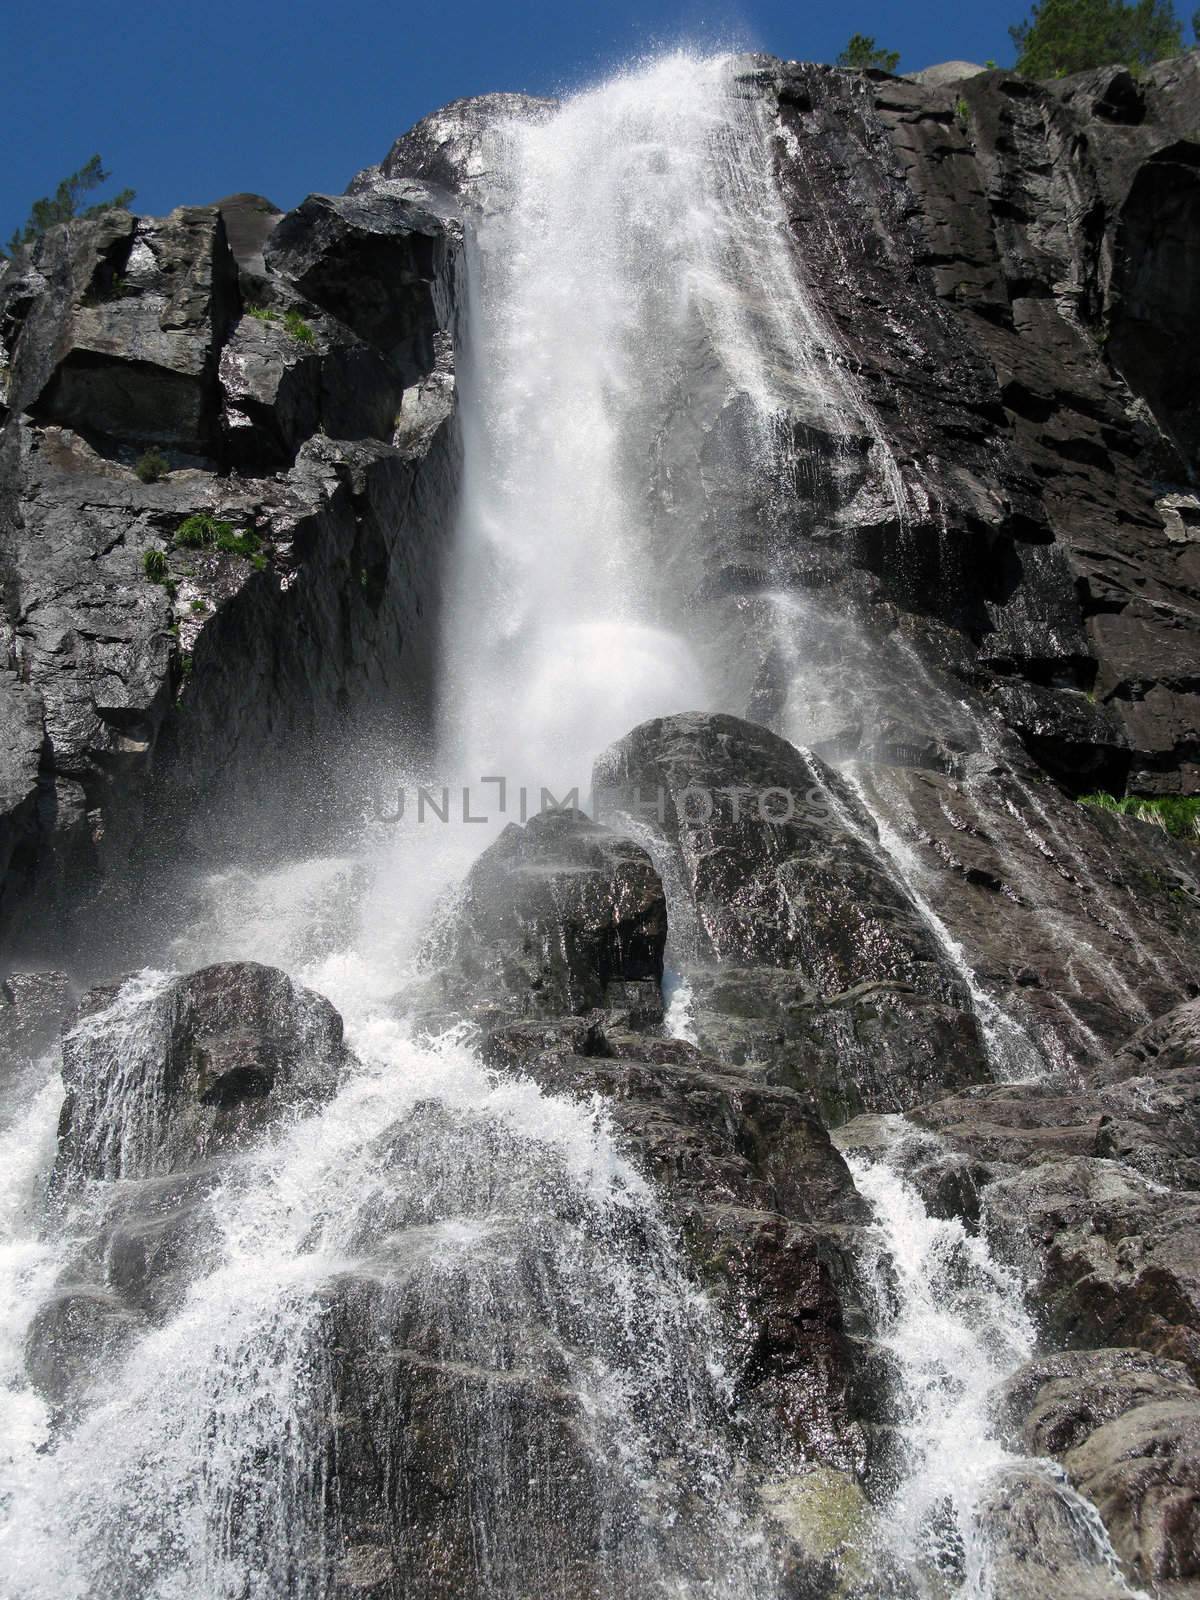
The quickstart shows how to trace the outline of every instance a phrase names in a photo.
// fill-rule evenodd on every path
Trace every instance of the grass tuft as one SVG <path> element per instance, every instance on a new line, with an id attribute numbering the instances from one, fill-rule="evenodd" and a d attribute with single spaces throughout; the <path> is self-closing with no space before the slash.
<path id="1" fill-rule="evenodd" d="M 1133 796 L 1119 797 L 1102 792 L 1079 797 L 1079 803 L 1125 816 L 1160 827 L 1174 837 L 1189 841 L 1200 841 L 1200 797 L 1171 796 L 1151 798 Z"/>

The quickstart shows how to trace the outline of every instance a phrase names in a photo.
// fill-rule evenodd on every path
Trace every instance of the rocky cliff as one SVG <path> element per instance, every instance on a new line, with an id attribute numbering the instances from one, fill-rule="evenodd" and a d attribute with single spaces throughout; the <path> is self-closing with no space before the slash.
<path id="1" fill-rule="evenodd" d="M 404 1006 L 426 1030 L 465 1024 L 500 1095 L 528 1084 L 602 1111 L 662 1211 L 630 1213 L 617 1240 L 501 1118 L 456 1117 L 432 1094 L 373 1124 L 360 1193 L 336 1193 L 348 1233 L 303 1348 L 321 1379 L 312 1481 L 288 1487 L 320 1526 L 276 1592 L 386 1596 L 464 1593 L 650 1593 L 632 1522 L 619 1568 L 576 1352 L 663 1338 L 646 1307 L 620 1307 L 610 1256 L 669 1277 L 677 1241 L 724 1334 L 739 1495 L 753 1499 L 790 1595 L 873 1594 L 859 1528 L 898 1460 L 897 1369 L 861 1269 L 871 1218 L 851 1163 L 887 1147 L 923 1201 L 1033 1289 L 1038 1348 L 995 1397 L 995 1430 L 1027 1456 L 1049 1456 L 1104 1521 L 1114 1554 L 1099 1561 L 1041 1478 L 1007 1479 L 991 1510 L 1011 1594 L 1200 1594 L 1199 846 L 1079 799 L 1093 789 L 1163 798 L 1200 795 L 1200 304 L 1200 54 L 1133 76 L 1121 69 L 1040 85 L 997 70 L 936 84 L 742 56 L 729 91 L 764 118 L 797 266 L 862 400 L 849 435 L 801 393 L 780 420 L 783 488 L 746 471 L 748 418 L 697 335 L 676 398 L 648 416 L 646 520 L 660 560 L 645 581 L 682 597 L 699 652 L 728 666 L 729 710 L 643 722 L 599 757 L 597 789 L 662 797 L 598 821 L 564 810 L 501 833 L 428 928 Z M 296 856 L 352 839 L 375 776 L 399 747 L 423 771 L 439 707 L 439 631 L 464 447 L 455 387 L 474 228 L 494 195 L 487 140 L 505 119 L 544 119 L 548 103 L 500 94 L 456 103 L 415 127 L 341 196 L 312 196 L 287 216 L 253 195 L 148 220 L 117 212 L 57 229 L 0 271 L 0 516 L 5 582 L 0 929 L 20 968 L 48 952 L 95 988 L 81 1003 L 62 974 L 11 978 L 0 994 L 6 1076 L 15 1081 L 65 1020 L 65 1102 L 49 1189 L 56 1215 L 85 1190 L 92 1208 L 28 1335 L 28 1373 L 64 1431 L 79 1421 L 92 1368 L 175 1315 L 214 1255 L 204 1205 L 247 1184 L 246 1153 L 313 1116 L 360 1070 L 330 1003 L 269 966 L 231 962 L 117 991 L 107 986 L 171 921 L 152 901 L 201 867 Z M 712 1481 L 672 1434 L 671 1408 L 638 1389 L 629 1404 L 666 1430 L 645 1473 L 687 1540 L 710 1513 Z M 483 1191 L 512 1228 L 436 1297 L 419 1290 L 438 1227 L 460 1227 Z M 484 1414 L 516 1498 L 480 1509 L 473 1420 Z M 693 791 L 804 796 L 784 818 L 685 803 Z M 487 1324 L 490 1365 L 458 1341 L 473 1316 Z M 515 1282 L 520 1319 L 487 1321 Z M 547 1280 L 551 1244 L 580 1277 Z M 581 1317 L 579 1287 L 614 1300 Z M 476 1539 L 501 1518 L 499 1555 Z"/>

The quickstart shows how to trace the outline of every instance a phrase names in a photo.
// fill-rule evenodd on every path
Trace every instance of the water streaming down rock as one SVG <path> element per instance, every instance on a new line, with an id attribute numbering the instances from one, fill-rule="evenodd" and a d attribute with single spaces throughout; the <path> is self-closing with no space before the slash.
<path id="1" fill-rule="evenodd" d="M 348 1588 L 391 1594 L 632 1594 L 759 1595 L 771 1585 L 761 1541 L 739 1507 L 718 1331 L 642 1176 L 619 1154 L 600 1110 L 543 1095 L 529 1082 L 495 1081 L 465 1044 L 415 1045 L 399 1024 L 374 1017 L 352 1036 L 360 1064 L 323 1114 L 301 1118 L 223 1169 L 204 1210 L 201 1261 L 175 1276 L 156 1326 L 137 1329 L 124 1357 L 86 1375 L 79 1414 L 38 1454 L 46 1429 L 26 1430 L 3 1546 L 14 1595 L 321 1597 Z M 146 1083 L 160 1058 L 162 978 L 130 986 L 82 1025 L 103 1045 L 97 1076 Z M 82 1249 L 101 1205 L 111 1252 L 122 1234 L 112 1212 L 139 1199 L 130 1179 L 101 1201 L 96 1182 L 61 1226 L 57 1265 Z M 109 1095 L 95 1119 L 108 1135 L 69 1163 L 102 1179 L 126 1109 Z M 138 1153 L 153 1166 L 155 1118 L 137 1116 Z M 148 1221 L 163 1207 L 150 1193 Z M 29 1292 L 32 1267 L 17 1263 Z"/>
<path id="2" fill-rule="evenodd" d="M 661 1595 L 763 1600 L 787 1581 L 748 1500 L 755 1479 L 827 1458 L 858 1465 L 857 1419 L 795 1460 L 796 1432 L 762 1426 L 746 1391 L 799 1392 L 806 1424 L 835 1387 L 844 1334 L 828 1281 L 862 1212 L 851 1193 L 823 1217 L 821 1191 L 845 1178 L 803 1105 L 754 1055 L 727 1073 L 698 1053 L 700 986 L 675 973 L 665 1040 L 631 1033 L 631 1012 L 516 1024 L 502 1044 L 561 1086 L 611 1066 L 621 1111 L 650 1083 L 643 1152 L 662 1153 L 663 1185 L 691 1166 L 714 1196 L 685 1193 L 693 1249 L 598 1105 L 485 1070 L 461 1030 L 421 1042 L 407 1022 L 406 969 L 438 901 L 488 835 L 463 827 L 400 828 L 370 862 L 344 856 L 259 874 L 222 868 L 197 888 L 171 946 L 181 965 L 269 958 L 292 976 L 149 977 L 96 1000 L 66 1051 L 70 1099 L 49 1217 L 28 1206 L 38 1160 L 13 1165 L 13 1312 L 4 1314 L 16 1439 L 4 1550 L 19 1600 L 268 1600 L 268 1596 Z M 583 792 L 593 756 L 637 721 L 699 706 L 755 713 L 838 756 L 855 697 L 812 681 L 811 641 L 858 649 L 858 624 L 798 603 L 782 584 L 801 530 L 904 526 L 908 497 L 894 457 L 805 281 L 772 171 L 772 126 L 747 65 L 672 57 L 565 103 L 492 119 L 486 130 L 484 209 L 472 227 L 460 394 L 466 470 L 443 653 L 441 772 Z M 1016 1286 L 959 1223 L 932 1218 L 888 1161 L 854 1164 L 877 1225 L 870 1248 L 876 1330 L 893 1355 L 901 1438 L 874 1568 L 856 1573 L 822 1549 L 798 1579 L 861 1593 L 1002 1595 L 1014 1569 L 987 1529 L 1024 1493 L 1015 1470 L 1061 1507 L 1065 1539 L 1103 1593 L 1122 1593 L 1111 1554 L 1086 1505 L 992 1439 L 988 1393 L 1032 1348 Z M 980 1070 L 971 1000 L 995 1047 L 1005 1025 L 920 885 L 915 862 L 871 840 L 871 806 L 849 827 L 812 829 L 781 896 L 788 935 L 745 989 L 794 986 L 797 961 L 820 980 L 795 1008 L 823 1016 L 860 1069 L 867 1053 L 844 1021 L 868 989 L 895 987 L 892 1012 L 962 1049 L 955 1070 L 968 1085 Z M 296 1054 L 194 1018 L 229 985 L 272 992 L 314 1078 L 295 1072 Z M 770 1282 L 734 1289 L 751 1353 L 735 1379 L 727 1328 L 697 1284 L 695 1238 L 714 1273 L 770 1241 Z M 770 861 L 729 950 L 758 957 L 776 933 Z M 675 1106 L 701 1103 L 724 1142 L 706 1165 L 702 1140 L 671 1144 Z M 50 1065 L 13 1150 L 47 1143 L 57 1095 Z M 294 984 L 329 995 L 347 1021 L 350 1058 L 327 1030 L 328 1014 Z M 848 884 L 859 887 L 860 952 L 836 914 Z M 556 895 L 563 861 L 531 849 L 530 871 Z M 749 1183 L 729 1177 L 756 1141 L 768 1151 Z M 916 1096 L 949 1070 L 937 1059 L 903 1088 Z M 531 925 L 529 972 L 557 930 Z M 167 1066 L 182 1086 L 186 1115 L 163 1097 Z M 30 1324 L 30 1373 L 44 1400 L 15 1371 Z M 771 1116 L 785 1129 L 781 1162 L 770 1148 Z M 993 1057 L 1025 1069 L 1011 1037 Z M 961 731 L 939 702 L 949 749 Z M 895 1094 L 884 1058 L 875 1092 Z M 682 920 L 673 957 L 692 953 Z"/>
<path id="3" fill-rule="evenodd" d="M 950 1591 L 972 1600 L 1049 1594 L 1068 1575 L 1073 1594 L 1103 1600 L 1132 1595 L 1095 1508 L 1068 1486 L 1054 1463 L 1020 1457 L 999 1442 L 994 1409 L 1002 1384 L 1030 1358 L 1036 1347 L 1035 1329 L 1017 1275 L 994 1259 L 984 1235 L 968 1233 L 959 1219 L 934 1217 L 904 1174 L 905 1144 L 935 1142 L 891 1118 L 880 1153 L 856 1152 L 854 1124 L 840 1134 L 857 1186 L 872 1207 L 874 1226 L 861 1260 L 873 1297 L 877 1336 L 895 1371 L 894 1455 L 884 1472 L 889 1487 L 878 1520 L 878 1593 L 935 1596 Z"/>
<path id="4" fill-rule="evenodd" d="M 877 474 L 861 491 L 903 505 L 902 479 L 803 281 L 772 170 L 769 128 L 761 101 L 739 82 L 731 59 L 703 60 L 680 54 L 617 78 L 561 107 L 489 128 L 486 166 L 495 173 L 478 231 L 463 385 L 466 452 L 459 559 L 444 665 L 444 753 L 466 779 L 490 771 L 586 787 L 592 759 L 606 744 L 648 716 L 715 705 L 743 706 L 749 695 L 746 650 L 721 647 L 696 627 L 696 595 L 712 577 L 692 524 L 714 516 L 692 484 L 702 439 L 689 433 L 693 413 L 716 430 L 712 471 L 749 483 L 766 559 L 778 534 L 769 506 L 774 497 L 791 512 L 800 464 L 819 476 L 860 455 L 865 434 Z M 832 466 L 805 443 L 812 432 L 831 440 Z"/>

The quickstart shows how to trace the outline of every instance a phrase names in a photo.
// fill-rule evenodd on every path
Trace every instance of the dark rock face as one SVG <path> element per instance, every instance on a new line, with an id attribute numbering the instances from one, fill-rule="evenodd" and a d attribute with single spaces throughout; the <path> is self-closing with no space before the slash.
<path id="1" fill-rule="evenodd" d="M 265 248 L 267 264 L 293 283 L 298 291 L 375 348 L 388 353 L 410 384 L 432 369 L 435 359 L 432 333 L 448 321 L 449 306 L 434 303 L 452 276 L 458 213 L 452 202 L 428 187 L 408 182 L 379 182 L 369 189 L 341 197 L 312 196 L 275 226 Z"/>
<path id="2" fill-rule="evenodd" d="M 860 767 L 863 792 L 912 854 L 913 873 L 929 904 L 957 940 L 979 981 L 1009 1016 L 1020 1021 L 1048 1064 L 1071 1080 L 1080 1069 L 1090 1070 L 1134 1030 L 1196 991 L 1194 952 L 1200 931 L 1200 860 L 1193 848 L 1146 824 L 1074 804 L 1052 785 L 998 767 L 964 782 L 939 773 Z"/>
<path id="3" fill-rule="evenodd" d="M 1197 66 L 1187 57 L 1155 68 L 1141 89 L 1117 70 L 1044 86 L 989 71 L 944 87 L 764 63 L 756 77 L 779 102 L 780 170 L 804 263 L 902 461 L 914 462 L 944 523 L 930 527 L 919 509 L 909 533 L 914 558 L 873 569 L 905 607 L 925 613 L 930 643 L 944 622 L 954 630 L 925 660 L 975 654 L 974 692 L 999 698 L 1000 715 L 1052 770 L 1068 778 L 1095 745 L 1110 747 L 1113 772 L 1126 760 L 1139 785 L 1170 790 L 1194 760 L 1195 715 L 1185 639 L 1195 637 L 1194 549 L 1171 545 L 1154 504 L 1163 478 L 1185 486 L 1194 465 L 1185 398 L 1179 411 L 1161 393 L 1195 344 L 1191 276 L 1165 271 L 1194 222 L 1185 140 L 1195 126 Z M 1103 343 L 1144 305 L 1160 339 L 1180 330 L 1166 363 L 1145 354 L 1141 370 Z M 1092 690 L 1107 712 L 1082 739 L 1071 727 L 1079 690 Z M 1042 694 L 1040 728 L 1021 705 L 1023 680 Z M 832 228 L 809 227 L 810 218 L 831 216 L 826 196 L 837 191 Z M 915 357 L 896 358 L 895 331 L 901 325 Z M 1156 233 L 1151 249 L 1138 250 L 1149 225 Z"/>
<path id="4" fill-rule="evenodd" d="M 646 723 L 599 758 L 593 783 L 602 804 L 625 808 L 660 858 L 664 880 L 673 894 L 672 923 L 695 995 L 695 1025 L 701 1046 L 724 1059 L 756 1065 L 772 1080 L 806 1090 L 836 1120 L 861 1109 L 902 1110 L 941 1085 L 970 1082 L 989 1075 L 978 1031 L 963 984 L 878 849 L 876 827 L 850 788 L 821 761 L 767 731 L 732 717 L 689 715 Z"/>
<path id="5" fill-rule="evenodd" d="M 667 1572 L 692 1572 L 722 1531 L 703 1519 L 708 1494 L 689 1425 L 704 1389 L 676 1360 L 658 1361 L 655 1347 L 665 1336 L 679 1353 L 690 1348 L 687 1310 L 679 1303 L 664 1324 L 658 1283 L 640 1274 L 673 1272 L 652 1212 L 594 1212 L 585 1195 L 561 1181 L 552 1154 L 504 1130 L 427 1102 L 389 1132 L 379 1153 L 400 1174 L 386 1202 L 386 1228 L 363 1271 L 331 1283 L 327 1296 L 334 1425 L 330 1445 L 339 1490 L 326 1527 L 338 1530 L 327 1542 L 373 1593 L 442 1596 L 473 1587 L 503 1596 L 560 1593 L 564 1580 L 591 1593 L 651 1595 Z M 776 1274 L 779 1314 L 815 1315 L 811 1284 L 802 1291 L 804 1247 L 776 1218 L 762 1220 L 794 1265 Z M 458 1205 L 477 1206 L 480 1182 L 491 1195 L 489 1231 L 455 1250 L 447 1248 Z M 445 1155 L 448 1139 L 459 1160 L 426 1185 L 412 1183 L 429 1151 Z M 821 1384 L 820 1329 L 809 1325 L 796 1360 Z M 673 1525 L 651 1536 L 641 1517 L 647 1503 L 672 1507 Z M 620 1453 L 632 1449 L 643 1471 L 633 1506 Z M 651 1430 L 652 1453 L 638 1456 L 640 1430 Z M 641 1354 L 634 1370 L 625 1367 L 632 1340 Z M 627 1296 L 630 1266 L 643 1288 Z M 604 1386 L 609 1371 L 631 1387 Z"/>
<path id="6" fill-rule="evenodd" d="M 0 274 L 3 405 L 0 436 L 0 523 L 10 661 L 0 696 L 0 735 L 5 753 L 0 923 L 34 949 L 59 911 L 76 910 L 106 875 L 112 895 L 143 827 L 170 832 L 150 856 L 171 854 L 218 815 L 235 838 L 273 826 L 259 804 L 264 757 L 307 777 L 306 815 L 331 821 L 330 779 L 352 749 L 422 748 L 430 722 L 440 543 L 454 506 L 458 457 L 450 335 L 461 230 L 452 206 L 408 185 L 385 184 L 375 199 L 311 200 L 288 219 L 254 196 L 141 220 L 120 212 L 55 230 Z M 244 553 L 175 543 L 182 524 L 199 513 L 245 537 Z M 146 576 L 161 551 L 168 559 L 156 582 Z"/>
<path id="7" fill-rule="evenodd" d="M 10 334 L 7 404 L 11 412 L 27 411 L 37 420 L 126 445 L 155 445 L 205 457 L 213 451 L 216 421 L 215 363 L 220 344 L 237 312 L 237 279 L 217 207 L 181 208 L 166 219 L 136 219 L 123 212 L 107 213 L 94 223 L 53 232 L 39 247 L 14 284 L 12 267 L 4 286 Z"/>
<path id="8" fill-rule="evenodd" d="M 657 873 L 645 851 L 575 811 L 545 812 L 522 827 L 511 823 L 471 868 L 447 925 L 434 934 L 424 959 L 434 973 L 436 1000 L 455 1015 L 577 1016 L 595 1009 L 631 1006 L 648 1021 L 661 1020 L 662 955 L 667 932 L 665 899 Z"/>
<path id="9" fill-rule="evenodd" d="M 177 981 L 115 1021 L 108 990 L 84 998 L 80 1023 L 64 1038 L 63 1073 L 67 1091 L 60 1123 L 57 1171 L 63 1183 L 82 1178 L 142 1178 L 185 1169 L 246 1145 L 279 1118 L 308 1113 L 334 1092 L 343 1061 L 341 1019 L 327 1000 L 297 986 L 275 969 L 251 963 L 222 963 Z"/>

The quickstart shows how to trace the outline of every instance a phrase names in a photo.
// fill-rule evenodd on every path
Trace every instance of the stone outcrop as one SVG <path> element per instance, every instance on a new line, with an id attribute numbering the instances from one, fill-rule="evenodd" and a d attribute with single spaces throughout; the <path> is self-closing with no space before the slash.
<path id="1" fill-rule="evenodd" d="M 538 1018 L 582 1015 L 594 1010 L 623 1009 L 648 1022 L 661 1021 L 662 956 L 667 934 L 666 906 L 661 883 L 648 855 L 637 845 L 573 810 L 544 812 L 523 827 L 511 823 L 471 868 L 443 924 L 432 935 L 421 958 L 430 975 L 431 1003 L 453 1017 L 503 1018 L 506 1014 Z"/>
<path id="2" fill-rule="evenodd" d="M 837 1121 L 862 1109 L 900 1111 L 944 1087 L 988 1077 L 987 1061 L 965 986 L 880 851 L 876 826 L 850 786 L 814 755 L 799 751 L 767 730 L 728 716 L 688 715 L 646 723 L 599 758 L 593 782 L 599 803 L 628 818 L 656 856 L 668 893 L 676 962 L 688 971 L 695 1034 L 702 1048 L 812 1096 L 827 1118 Z"/>
<path id="3" fill-rule="evenodd" d="M 1132 1580 L 1165 1594 L 1187 1596 L 1200 1592 L 1198 1475 L 1200 1440 L 1200 1393 L 1183 1366 L 1130 1349 L 1116 1348 L 1066 1353 L 1034 1361 L 1009 1382 L 998 1404 L 1015 1446 L 1032 1455 L 1050 1455 L 1060 1460 L 1070 1482 L 1095 1505 Z"/>
<path id="4" fill-rule="evenodd" d="M 202 969 L 137 1002 L 107 989 L 84 996 L 79 1023 L 63 1038 L 63 1074 L 66 1092 L 59 1128 L 58 1177 L 63 1184 L 83 1179 L 143 1178 L 184 1170 L 246 1146 L 279 1119 L 310 1113 L 334 1092 L 343 1065 L 342 1020 L 327 1000 L 294 984 L 283 972 L 253 963 L 223 963 Z"/>
<path id="5" fill-rule="evenodd" d="M 227 840 L 262 830 L 261 762 L 304 782 L 303 829 L 329 827 L 350 750 L 383 752 L 401 738 L 419 750 L 430 724 L 441 539 L 455 502 L 457 462 L 451 334 L 461 228 L 451 203 L 414 184 L 385 184 L 373 200 L 314 197 L 284 219 L 259 197 L 235 196 L 223 206 L 183 208 L 162 221 L 115 212 L 54 230 L 1 271 L 0 496 L 8 666 L 0 686 L 0 733 L 6 758 L 0 840 L 5 936 L 35 948 L 46 927 L 100 892 L 111 899 L 145 830 L 154 836 L 151 864 L 185 847 L 194 821 L 199 849 L 222 849 L 209 825 L 220 815 Z"/>
<path id="6" fill-rule="evenodd" d="M 163 984 L 139 979 L 86 994 L 63 1041 L 64 1100 L 51 1186 L 60 1227 L 73 1227 L 71 1260 L 32 1323 L 26 1346 L 32 1382 L 59 1407 L 69 1407 L 101 1362 L 174 1309 L 215 1248 L 205 1199 L 264 1137 L 311 1113 L 331 1097 L 347 1065 L 340 1017 L 327 1000 L 294 984 L 283 972 L 252 963 L 223 963 Z M 71 1224 L 70 1206 L 87 1193 L 93 1198 L 81 1217 Z"/>

